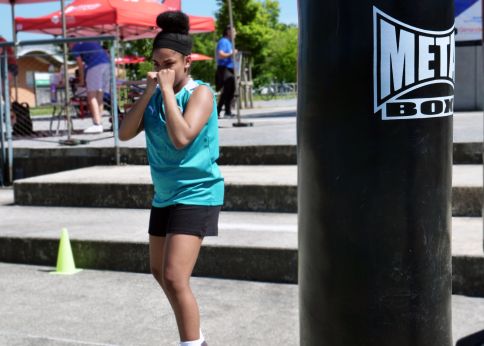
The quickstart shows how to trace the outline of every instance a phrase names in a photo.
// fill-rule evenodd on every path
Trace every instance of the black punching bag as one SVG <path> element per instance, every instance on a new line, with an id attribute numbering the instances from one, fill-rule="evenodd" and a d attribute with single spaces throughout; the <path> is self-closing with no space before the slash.
<path id="1" fill-rule="evenodd" d="M 453 0 L 299 0 L 299 40 L 298 153 L 300 333 L 301 345 L 336 346 L 448 346 L 452 344 L 451 319 L 451 260 L 450 245 L 452 134 L 455 46 Z"/>

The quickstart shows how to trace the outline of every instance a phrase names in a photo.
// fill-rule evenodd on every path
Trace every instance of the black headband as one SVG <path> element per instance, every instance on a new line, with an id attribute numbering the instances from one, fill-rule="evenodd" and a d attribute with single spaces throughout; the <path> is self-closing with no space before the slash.
<path id="1" fill-rule="evenodd" d="M 186 56 L 191 54 L 192 46 L 192 39 L 189 35 L 174 33 L 167 33 L 159 32 L 155 38 L 153 44 L 153 49 L 168 48 L 176 51 Z"/>

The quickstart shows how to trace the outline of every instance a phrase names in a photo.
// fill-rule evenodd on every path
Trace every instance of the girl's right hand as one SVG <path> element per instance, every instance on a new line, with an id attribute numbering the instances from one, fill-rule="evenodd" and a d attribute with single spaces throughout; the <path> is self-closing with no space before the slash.
<path id="1" fill-rule="evenodd" d="M 148 72 L 147 75 L 147 85 L 146 90 L 152 92 L 155 90 L 158 82 L 157 79 L 157 72 Z"/>

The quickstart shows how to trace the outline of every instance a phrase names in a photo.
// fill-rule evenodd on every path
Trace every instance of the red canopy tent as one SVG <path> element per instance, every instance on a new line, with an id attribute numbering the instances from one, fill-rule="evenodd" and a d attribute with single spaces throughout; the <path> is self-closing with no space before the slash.
<path id="1" fill-rule="evenodd" d="M 12 21 L 12 25 L 14 29 L 15 11 L 15 5 L 20 4 L 26 4 L 39 3 L 53 1 L 59 1 L 57 0 L 0 0 L 0 4 L 7 4 L 11 5 Z M 15 32 L 15 30 L 13 30 L 13 41 L 16 41 Z"/>
<path id="2" fill-rule="evenodd" d="M 13 4 L 11 5 L 24 4 L 41 3 L 51 1 L 59 1 L 57 0 L 12 0 L 14 1 L 8 0 L 0 0 L 0 4 Z"/>
<path id="3" fill-rule="evenodd" d="M 70 5 L 66 6 L 65 12 L 68 35 L 81 36 L 94 36 L 102 34 L 118 36 L 121 40 L 130 40 L 153 36 L 157 33 L 156 26 L 156 18 L 159 13 L 170 10 L 180 10 L 180 0 L 167 0 L 162 3 L 157 0 L 74 0 Z M 16 17 L 15 22 L 17 31 L 23 31 L 57 35 L 62 34 L 61 17 L 61 12 L 57 11 L 48 15 L 36 18 L 30 18 Z M 210 17 L 189 16 L 191 33 L 206 32 L 214 31 L 215 27 L 214 19 Z"/>
<path id="4" fill-rule="evenodd" d="M 213 60 L 213 58 L 209 56 L 204 55 L 199 53 L 191 53 L 192 61 L 200 61 L 209 60 Z"/>
<path id="5" fill-rule="evenodd" d="M 145 57 L 137 56 L 131 56 L 129 55 L 127 56 L 115 58 L 115 63 L 118 64 L 137 64 L 145 61 L 146 60 Z"/>
<path id="6" fill-rule="evenodd" d="M 131 56 L 127 55 L 129 56 L 120 57 L 115 59 L 115 63 L 118 64 L 137 64 L 146 61 L 145 57 L 137 56 Z M 202 54 L 196 53 L 192 53 L 191 55 L 192 61 L 194 61 L 213 60 L 213 58 Z"/>

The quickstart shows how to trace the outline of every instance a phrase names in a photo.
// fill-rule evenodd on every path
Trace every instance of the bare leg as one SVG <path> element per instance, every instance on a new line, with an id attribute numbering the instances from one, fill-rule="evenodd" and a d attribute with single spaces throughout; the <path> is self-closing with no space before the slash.
<path id="1" fill-rule="evenodd" d="M 89 110 L 90 110 L 92 117 L 94 123 L 98 125 L 101 124 L 101 119 L 100 106 L 98 100 L 98 91 L 88 91 L 87 95 L 88 101 Z"/>
<path id="2" fill-rule="evenodd" d="M 149 239 L 149 248 L 150 266 L 151 272 L 158 283 L 163 289 L 162 273 L 163 269 L 164 247 L 166 237 L 151 236 L 150 234 Z"/>
<path id="3" fill-rule="evenodd" d="M 170 234 L 166 236 L 165 247 L 165 256 L 163 262 L 163 282 L 162 286 L 167 296 L 174 311 L 176 318 L 181 341 L 189 341 L 198 340 L 200 336 L 200 318 L 198 305 L 189 285 L 189 281 L 201 247 L 202 239 L 193 235 L 175 234 Z"/>
<path id="4" fill-rule="evenodd" d="M 100 119 L 102 118 L 104 107 L 103 97 L 104 93 L 103 91 L 98 91 L 96 95 L 97 100 L 99 108 L 100 113 Z"/>

